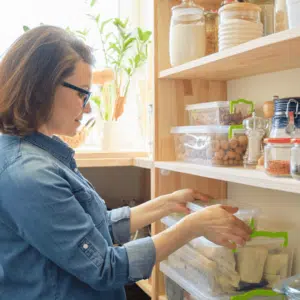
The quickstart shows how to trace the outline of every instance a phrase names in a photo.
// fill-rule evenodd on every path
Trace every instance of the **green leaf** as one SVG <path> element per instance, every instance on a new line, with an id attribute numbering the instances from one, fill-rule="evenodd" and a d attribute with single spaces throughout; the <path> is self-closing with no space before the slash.
<path id="1" fill-rule="evenodd" d="M 91 99 L 100 109 L 101 104 L 101 100 L 100 96 L 92 96 Z"/>
<path id="2" fill-rule="evenodd" d="M 100 33 L 102 34 L 104 30 L 104 27 L 110 22 L 111 22 L 112 19 L 109 19 L 101 23 L 100 29 Z"/>
<path id="3" fill-rule="evenodd" d="M 125 71 L 128 75 L 129 77 L 131 75 L 132 69 L 130 68 L 125 68 Z"/>
<path id="4" fill-rule="evenodd" d="M 95 18 L 96 23 L 98 24 L 100 19 L 100 14 L 98 14 Z"/>
<path id="5" fill-rule="evenodd" d="M 134 59 L 135 67 L 136 69 L 138 67 L 141 59 L 140 54 L 137 54 Z"/>
<path id="6" fill-rule="evenodd" d="M 125 51 L 129 49 L 132 45 L 132 43 L 137 39 L 133 38 L 128 39 L 124 44 L 123 47 L 123 51 Z"/>
<path id="7" fill-rule="evenodd" d="M 143 32 L 141 28 L 139 26 L 137 30 L 138 30 L 138 36 L 141 41 L 143 40 Z"/>
<path id="8" fill-rule="evenodd" d="M 105 40 L 109 40 L 108 39 L 112 34 L 112 32 L 108 33 L 105 37 Z"/>
<path id="9" fill-rule="evenodd" d="M 119 54 L 121 54 L 121 49 L 117 47 L 117 45 L 113 43 L 110 43 L 109 49 L 113 49 L 114 50 Z"/>
<path id="10" fill-rule="evenodd" d="M 30 28 L 28 26 L 24 25 L 23 27 L 23 31 L 26 32 L 30 30 Z"/>
<path id="11" fill-rule="evenodd" d="M 98 0 L 91 0 L 90 7 L 93 7 L 97 1 Z"/>
<path id="12" fill-rule="evenodd" d="M 143 42 L 147 42 L 148 41 L 152 34 L 152 32 L 150 31 L 145 31 L 143 35 Z"/>

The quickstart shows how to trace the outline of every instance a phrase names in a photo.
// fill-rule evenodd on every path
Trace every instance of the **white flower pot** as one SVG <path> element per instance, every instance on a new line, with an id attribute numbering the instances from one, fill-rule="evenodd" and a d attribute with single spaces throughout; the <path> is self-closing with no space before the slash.
<path id="1" fill-rule="evenodd" d="M 111 152 L 120 151 L 122 146 L 121 145 L 120 136 L 121 138 L 121 127 L 119 122 L 117 121 L 106 121 L 103 123 L 102 140 L 102 151 L 109 152 Z"/>

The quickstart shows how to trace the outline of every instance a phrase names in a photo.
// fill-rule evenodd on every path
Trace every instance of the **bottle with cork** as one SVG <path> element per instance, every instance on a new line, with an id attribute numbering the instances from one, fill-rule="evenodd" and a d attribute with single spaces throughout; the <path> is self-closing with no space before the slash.
<path id="1" fill-rule="evenodd" d="M 265 137 L 268 138 L 270 135 L 272 127 L 272 120 L 274 113 L 274 101 L 280 98 L 278 97 L 280 96 L 274 95 L 273 98 L 273 100 L 267 101 L 264 102 L 263 107 L 263 111 L 264 117 L 267 121 L 266 120 L 267 124 Z M 256 168 L 263 168 L 264 164 L 264 154 L 259 158 L 258 163 L 258 167 Z"/>

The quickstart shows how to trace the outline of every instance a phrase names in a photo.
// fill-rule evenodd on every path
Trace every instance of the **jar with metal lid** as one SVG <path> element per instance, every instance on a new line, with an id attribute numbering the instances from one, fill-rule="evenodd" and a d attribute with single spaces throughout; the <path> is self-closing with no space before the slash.
<path id="1" fill-rule="evenodd" d="M 214 53 L 218 51 L 218 13 L 219 12 L 211 10 L 213 11 L 205 11 L 205 15 L 206 41 L 206 55 L 208 55 Z"/>
<path id="2" fill-rule="evenodd" d="M 261 22 L 260 17 L 261 8 L 257 5 L 249 3 L 232 3 L 234 4 L 225 5 L 219 9 L 220 20 L 219 31 L 219 49 L 222 50 L 238 45 L 263 36 L 263 26 Z"/>
<path id="3" fill-rule="evenodd" d="M 290 170 L 291 143 L 291 138 L 269 138 L 264 140 L 265 144 L 264 151 L 264 163 L 265 171 L 268 175 L 278 177 L 291 177 Z"/>
<path id="4" fill-rule="evenodd" d="M 296 139 L 292 139 L 291 141 L 292 145 L 291 152 L 291 173 L 292 177 L 298 180 L 300 180 L 300 139 L 298 138 Z"/>
<path id="5" fill-rule="evenodd" d="M 300 97 L 289 97 L 291 98 L 274 99 L 274 115 L 272 121 L 272 129 L 270 135 L 270 137 L 282 138 L 287 137 L 287 138 L 300 137 L 300 110 L 299 105 L 300 101 Z"/>
<path id="6" fill-rule="evenodd" d="M 204 9 L 198 6 L 191 0 L 182 0 L 181 4 L 172 8 L 172 14 L 170 26 L 169 46 L 170 62 L 173 67 L 205 56 L 206 50 L 206 41 L 205 24 Z"/>

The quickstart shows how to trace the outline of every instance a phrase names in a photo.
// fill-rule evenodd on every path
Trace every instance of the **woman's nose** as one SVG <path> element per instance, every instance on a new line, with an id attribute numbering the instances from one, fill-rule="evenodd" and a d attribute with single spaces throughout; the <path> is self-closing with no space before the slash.
<path id="1" fill-rule="evenodd" d="M 84 107 L 83 112 L 86 113 L 90 113 L 92 111 L 90 103 L 86 103 L 88 104 Z"/>

